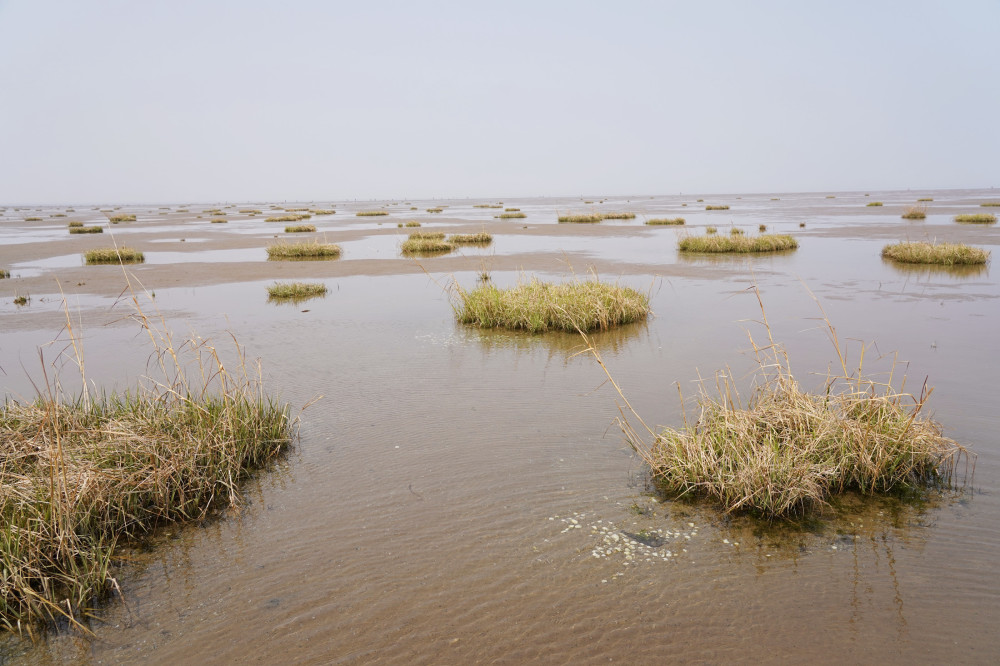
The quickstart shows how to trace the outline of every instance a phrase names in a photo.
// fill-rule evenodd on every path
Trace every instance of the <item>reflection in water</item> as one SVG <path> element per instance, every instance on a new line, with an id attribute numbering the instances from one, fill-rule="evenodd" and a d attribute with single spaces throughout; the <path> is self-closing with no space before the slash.
<path id="1" fill-rule="evenodd" d="M 915 264 L 898 262 L 882 258 L 883 265 L 888 266 L 896 271 L 905 275 L 920 278 L 943 277 L 952 277 L 958 279 L 966 279 L 980 276 L 984 277 L 988 276 L 988 264 L 958 265 L 948 266 L 937 264 Z"/>
<path id="2" fill-rule="evenodd" d="M 502 329 L 483 329 L 457 324 L 467 340 L 475 341 L 486 351 L 503 350 L 514 350 L 518 352 L 532 352 L 542 349 L 546 350 L 550 358 L 556 355 L 571 357 L 586 350 L 589 341 L 598 351 L 614 353 L 620 352 L 624 347 L 642 336 L 649 336 L 648 321 L 640 321 L 603 331 L 588 334 L 586 341 L 580 334 L 560 331 L 552 331 L 541 334 L 533 334 L 521 331 L 510 331 Z"/>

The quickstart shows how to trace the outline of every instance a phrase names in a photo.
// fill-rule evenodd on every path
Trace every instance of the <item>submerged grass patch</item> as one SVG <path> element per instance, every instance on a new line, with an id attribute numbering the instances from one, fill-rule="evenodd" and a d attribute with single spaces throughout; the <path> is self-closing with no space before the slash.
<path id="1" fill-rule="evenodd" d="M 979 205 L 982 207 L 1000 207 L 1000 201 L 993 201 L 989 202 L 984 202 Z"/>
<path id="2" fill-rule="evenodd" d="M 325 295 L 328 290 L 324 283 L 306 283 L 302 282 L 280 283 L 276 283 L 266 288 L 270 299 L 279 300 L 288 300 L 297 301 Z"/>
<path id="3" fill-rule="evenodd" d="M 589 332 L 595 330 L 605 330 L 619 325 L 645 320 L 649 312 L 649 296 L 633 289 L 592 280 L 557 284 L 547 283 L 533 278 L 508 289 L 501 289 L 487 282 L 468 292 L 455 283 L 453 305 L 457 319 L 462 323 L 484 328 L 501 328 L 539 333 L 552 330 Z"/>
<path id="4" fill-rule="evenodd" d="M 646 220 L 645 224 L 650 225 L 662 225 L 675 226 L 684 225 L 686 221 L 684 217 L 679 217 L 675 218 L 655 218 Z"/>
<path id="5" fill-rule="evenodd" d="M 295 213 L 297 214 L 280 215 L 272 216 L 265 218 L 265 222 L 296 222 L 311 218 L 311 214 L 307 214 Z"/>
<path id="6" fill-rule="evenodd" d="M 431 213 L 441 213 L 444 209 L 440 207 L 433 207 L 435 208 L 430 208 L 426 209 L 426 212 Z"/>
<path id="7" fill-rule="evenodd" d="M 522 219 L 527 217 L 526 213 L 520 212 L 505 212 L 498 215 L 499 219 Z"/>
<path id="8" fill-rule="evenodd" d="M 132 214 L 121 214 L 117 215 L 113 215 L 109 217 L 109 222 L 116 224 L 122 222 L 132 222 L 136 221 L 136 215 Z"/>
<path id="9" fill-rule="evenodd" d="M 712 210 L 729 210 L 730 207 L 727 205 L 706 205 L 705 210 L 711 211 Z"/>
<path id="10" fill-rule="evenodd" d="M 926 219 L 926 209 L 921 206 L 910 206 L 912 207 L 907 207 L 901 217 L 904 219 Z"/>
<path id="11" fill-rule="evenodd" d="M 455 249 L 455 244 L 444 240 L 444 234 L 428 233 L 425 234 L 415 233 L 402 243 L 400 248 L 403 255 L 417 254 L 438 254 L 450 252 Z"/>
<path id="12" fill-rule="evenodd" d="M 866 203 L 866 207 L 879 207 L 883 206 L 883 202 L 879 201 L 874 201 Z"/>
<path id="13" fill-rule="evenodd" d="M 341 255 L 341 249 L 338 245 L 325 243 L 317 241 L 306 241 L 295 243 L 280 243 L 267 247 L 268 260 L 322 259 L 333 258 Z"/>
<path id="14" fill-rule="evenodd" d="M 602 213 L 600 217 L 607 220 L 622 219 L 633 219 L 636 217 L 635 213 L 629 212 L 610 212 L 608 213 Z"/>
<path id="15" fill-rule="evenodd" d="M 0 412 L 0 443 L 3 456 L 0 466 L 0 559 L 3 575 L 0 587 L 0 628 L 34 635 L 37 628 L 65 622 L 86 632 L 81 619 L 92 614 L 97 602 L 119 587 L 109 571 L 117 547 L 140 541 L 160 524 L 204 518 L 214 506 L 239 504 L 239 484 L 286 449 L 294 432 L 287 407 L 264 392 L 259 373 L 247 367 L 242 349 L 237 346 L 235 364 L 224 363 L 209 342 L 195 338 L 179 346 L 139 309 L 137 318 L 156 346 L 150 370 L 163 376 L 122 393 L 92 395 L 86 390 L 77 397 L 62 396 L 56 379 L 31 403 L 7 399 Z M 185 367 L 202 368 L 201 377 L 185 374 Z M 79 343 L 69 330 L 74 348 Z"/>
<path id="16" fill-rule="evenodd" d="M 593 223 L 599 223 L 604 219 L 602 215 L 598 214 L 569 214 L 558 216 L 558 223 L 582 223 L 586 224 Z"/>
<path id="17" fill-rule="evenodd" d="M 683 252 L 722 253 L 751 253 L 774 252 L 792 250 L 798 247 L 797 241 L 791 235 L 768 234 L 752 237 L 732 233 L 727 236 L 718 235 L 698 236 L 689 236 L 679 240 L 678 249 Z"/>
<path id="18" fill-rule="evenodd" d="M 383 210 L 366 210 L 356 212 L 356 216 L 366 217 L 367 216 L 387 216 L 389 213 Z"/>
<path id="19" fill-rule="evenodd" d="M 455 244 L 487 244 L 492 243 L 493 239 L 491 234 L 484 232 L 473 234 L 456 234 L 449 237 L 447 242 Z"/>
<path id="20" fill-rule="evenodd" d="M 881 257 L 904 263 L 919 264 L 934 264 L 947 266 L 985 264 L 988 260 L 990 255 L 988 251 L 962 244 L 918 242 L 902 242 L 894 244 L 886 245 L 881 252 Z"/>
<path id="21" fill-rule="evenodd" d="M 306 225 L 300 225 L 286 226 L 284 230 L 287 233 L 294 233 L 313 232 L 317 231 L 315 225 L 308 224 Z"/>
<path id="22" fill-rule="evenodd" d="M 725 512 L 746 512 L 770 519 L 807 514 L 826 505 L 832 496 L 849 490 L 869 495 L 919 489 L 950 483 L 965 449 L 943 435 L 941 425 L 921 414 L 931 392 L 925 385 L 919 398 L 894 387 L 891 382 L 868 378 L 860 365 L 849 367 L 832 325 L 827 321 L 828 333 L 835 346 L 840 365 L 828 375 L 824 391 L 815 394 L 802 390 L 791 371 L 787 353 L 767 329 L 767 343 L 761 347 L 749 336 L 758 365 L 749 398 L 745 403 L 729 370 L 716 373 L 714 393 L 702 386 L 697 400 L 699 411 L 696 421 L 654 432 L 632 411 L 642 425 L 634 428 L 626 417 L 621 424 L 627 440 L 647 464 L 657 485 L 668 495 L 700 497 L 718 503 Z"/>
<path id="23" fill-rule="evenodd" d="M 336 214 L 336 211 L 332 209 L 313 209 L 310 211 L 313 215 L 322 216 L 327 216 Z"/>
<path id="24" fill-rule="evenodd" d="M 103 233 L 103 228 L 97 225 L 91 226 L 85 226 L 81 224 L 79 225 L 70 225 L 67 231 L 71 234 L 90 234 Z"/>
<path id="25" fill-rule="evenodd" d="M 997 220 L 996 216 L 988 213 L 978 213 L 974 214 L 968 214 L 956 215 L 954 218 L 955 222 L 970 224 L 994 224 Z"/>
<path id="26" fill-rule="evenodd" d="M 125 246 L 118 247 L 91 249 L 83 254 L 87 264 L 97 264 L 140 263 L 144 262 L 144 254 L 136 249 Z"/>

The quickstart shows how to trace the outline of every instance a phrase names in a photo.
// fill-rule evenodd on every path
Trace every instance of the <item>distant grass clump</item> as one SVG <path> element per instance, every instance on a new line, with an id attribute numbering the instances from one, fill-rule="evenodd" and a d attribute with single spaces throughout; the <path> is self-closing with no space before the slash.
<path id="1" fill-rule="evenodd" d="M 341 253 L 341 249 L 338 245 L 323 243 L 316 241 L 307 241 L 296 243 L 280 243 L 267 247 L 268 260 L 324 259 L 338 257 Z"/>
<path id="2" fill-rule="evenodd" d="M 306 225 L 300 225 L 286 226 L 284 230 L 287 233 L 295 233 L 316 232 L 316 225 L 308 224 Z"/>
<path id="3" fill-rule="evenodd" d="M 441 213 L 444 209 L 440 207 L 433 207 L 435 208 L 430 208 L 426 209 L 426 212 L 431 213 Z"/>
<path id="4" fill-rule="evenodd" d="M 676 218 L 655 218 L 646 220 L 645 224 L 650 225 L 660 225 L 677 226 L 684 225 L 686 221 L 685 218 L 680 217 Z"/>
<path id="5" fill-rule="evenodd" d="M 766 234 L 754 237 L 732 234 L 728 236 L 713 235 L 707 236 L 690 236 L 679 240 L 678 249 L 683 252 L 716 253 L 753 253 L 776 252 L 796 249 L 799 245 L 791 235 Z"/>
<path id="6" fill-rule="evenodd" d="M 506 212 L 520 212 L 520 208 L 513 207 L 504 208 L 505 213 Z"/>
<path id="7" fill-rule="evenodd" d="M 63 397 L 56 379 L 31 402 L 8 400 L 0 407 L 0 441 L 3 445 L 0 469 L 0 559 L 3 575 L 0 590 L 0 628 L 35 636 L 35 628 L 65 623 L 82 630 L 96 603 L 118 588 L 111 569 L 113 561 L 129 559 L 116 551 L 119 546 L 138 544 L 159 525 L 205 518 L 213 507 L 239 505 L 238 485 L 288 447 L 294 430 L 288 407 L 267 395 L 258 377 L 240 363 L 244 355 L 238 347 L 236 364 L 225 364 L 205 341 L 191 340 L 178 347 L 140 311 L 140 316 L 156 346 L 151 366 L 161 368 L 163 379 L 149 381 L 123 393 Z M 194 366 L 206 370 L 200 377 L 186 375 L 185 368 Z"/>
<path id="8" fill-rule="evenodd" d="M 598 223 L 604 219 L 602 215 L 598 214 L 567 214 L 558 216 L 558 223 L 581 223 L 585 224 Z"/>
<path id="9" fill-rule="evenodd" d="M 215 224 L 224 224 L 229 222 L 226 218 L 215 218 L 210 220 L 210 223 Z"/>
<path id="10" fill-rule="evenodd" d="M 145 260 L 144 254 L 136 249 L 125 246 L 121 246 L 116 248 L 99 248 L 88 251 L 84 253 L 85 262 L 92 265 L 96 264 L 141 263 Z"/>
<path id="11" fill-rule="evenodd" d="M 762 233 L 767 231 L 767 225 L 765 224 L 759 224 L 758 230 Z"/>
<path id="12" fill-rule="evenodd" d="M 934 201 L 934 199 L 929 197 L 925 197 L 923 198 L 918 198 L 917 201 L 918 203 L 923 202 L 930 202 Z"/>
<path id="13" fill-rule="evenodd" d="M 447 242 L 455 244 L 487 244 L 492 243 L 493 239 L 492 235 L 485 232 L 474 234 L 456 234 L 449 237 Z"/>
<path id="14" fill-rule="evenodd" d="M 437 232 L 413 232 L 401 245 L 401 251 L 404 255 L 415 254 L 433 254 L 446 253 L 455 249 L 455 244 L 444 240 L 446 234 Z"/>
<path id="15" fill-rule="evenodd" d="M 77 221 L 72 221 L 67 224 L 69 228 L 82 227 L 84 226 L 83 222 Z"/>
<path id="16" fill-rule="evenodd" d="M 554 330 L 575 332 L 582 331 L 605 330 L 619 325 L 645 320 L 649 312 L 649 296 L 630 288 L 607 284 L 594 280 L 557 284 L 546 283 L 535 278 L 508 289 L 502 289 L 490 284 L 483 284 L 469 292 L 455 285 L 456 301 L 453 305 L 457 319 L 462 323 L 485 328 L 502 328 L 539 333 Z"/>
<path id="17" fill-rule="evenodd" d="M 729 206 L 727 205 L 706 205 L 705 210 L 729 210 Z"/>
<path id="18" fill-rule="evenodd" d="M 984 202 L 979 205 L 982 207 L 1000 207 L 1000 202 L 996 202 L 992 201 L 990 202 Z"/>
<path id="19" fill-rule="evenodd" d="M 894 244 L 886 245 L 881 252 L 881 257 L 902 263 L 919 264 L 934 264 L 947 266 L 985 264 L 989 260 L 990 252 L 962 244 L 918 242 L 901 242 Z"/>
<path id="20" fill-rule="evenodd" d="M 476 208 L 495 209 L 503 208 L 503 205 L 487 204 L 477 204 L 472 207 Z"/>
<path id="21" fill-rule="evenodd" d="M 321 216 L 325 216 L 332 215 L 336 214 L 336 211 L 332 209 L 312 209 L 311 212 L 314 215 Z"/>
<path id="22" fill-rule="evenodd" d="M 751 394 L 745 403 L 730 372 L 716 374 L 717 392 L 709 392 L 704 383 L 698 397 L 699 417 L 679 428 L 666 428 L 656 432 L 642 424 L 643 434 L 625 420 L 621 426 L 628 441 L 649 466 L 655 484 L 668 495 L 699 497 L 718 503 L 725 513 L 748 513 L 767 519 L 783 519 L 806 514 L 826 506 L 830 497 L 848 490 L 870 495 L 906 489 L 919 490 L 951 481 L 964 448 L 942 435 L 942 426 L 921 414 L 930 390 L 918 397 L 898 391 L 883 380 L 866 377 L 861 367 L 848 368 L 834 328 L 826 321 L 841 364 L 828 375 L 825 390 L 816 394 L 803 391 L 793 376 L 785 347 L 772 341 L 768 328 L 768 343 L 760 348 L 750 336 L 758 365 Z"/>
<path id="23" fill-rule="evenodd" d="M 383 210 L 366 210 L 356 212 L 356 216 L 362 217 L 373 216 L 387 216 L 389 213 Z"/>
<path id="24" fill-rule="evenodd" d="M 979 213 L 975 214 L 964 214 L 955 216 L 954 220 L 959 223 L 974 224 L 994 224 L 997 220 L 996 216 L 988 213 Z"/>
<path id="25" fill-rule="evenodd" d="M 26 216 L 25 221 L 32 222 L 39 221 L 43 221 L 43 217 L 27 217 Z"/>
<path id="26" fill-rule="evenodd" d="M 442 232 L 414 232 L 408 235 L 408 239 L 419 240 L 444 240 L 446 234 Z"/>
<path id="27" fill-rule="evenodd" d="M 92 234 L 103 233 L 103 228 L 99 226 L 86 226 L 82 225 L 76 226 L 71 225 L 68 229 L 70 234 Z"/>
<path id="28" fill-rule="evenodd" d="M 707 226 L 705 230 L 706 235 L 712 235 L 716 234 L 718 230 L 717 227 L 713 226 Z"/>
<path id="29" fill-rule="evenodd" d="M 239 213 L 243 214 L 252 215 L 257 215 L 262 214 L 262 210 L 250 209 L 239 209 Z"/>
<path id="30" fill-rule="evenodd" d="M 612 212 L 608 213 L 602 213 L 601 216 L 602 218 L 607 220 L 622 219 L 633 219 L 636 217 L 635 213 L 629 212 Z"/>
<path id="31" fill-rule="evenodd" d="M 499 219 L 522 219 L 527 217 L 526 213 L 520 212 L 505 212 L 498 215 Z"/>
<path id="32" fill-rule="evenodd" d="M 295 222 L 311 218 L 311 214 L 291 214 L 287 215 L 281 215 L 271 216 L 265 219 L 265 222 Z"/>
<path id="33" fill-rule="evenodd" d="M 109 217 L 109 221 L 114 224 L 122 222 L 132 222 L 136 221 L 136 215 L 132 214 L 121 214 L 117 215 L 113 215 Z"/>
<path id="34" fill-rule="evenodd" d="M 879 201 L 874 201 L 866 203 L 866 207 L 879 207 L 883 206 L 883 202 Z"/>
<path id="35" fill-rule="evenodd" d="M 301 282 L 281 283 L 276 283 L 267 287 L 269 299 L 298 301 L 325 295 L 328 290 L 324 283 L 305 283 Z"/>
<path id="36" fill-rule="evenodd" d="M 926 209 L 920 206 L 910 206 L 912 207 L 907 207 L 901 217 L 904 219 L 926 219 Z"/>
<path id="37" fill-rule="evenodd" d="M 0 279 L 6 279 L 10 278 L 10 274 L 9 270 L 4 269 L 0 269 Z"/>
<path id="38" fill-rule="evenodd" d="M 730 234 L 734 236 L 738 236 L 746 234 L 745 233 L 743 229 L 736 227 L 732 227 L 730 230 Z"/>

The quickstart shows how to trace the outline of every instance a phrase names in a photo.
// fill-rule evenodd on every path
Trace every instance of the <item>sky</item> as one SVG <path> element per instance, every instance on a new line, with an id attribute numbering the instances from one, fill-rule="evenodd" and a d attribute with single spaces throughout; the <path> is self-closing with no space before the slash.
<path id="1" fill-rule="evenodd" d="M 1000 1 L 922 2 L 544 2 L 411 2 L 274 0 L 0 0 L 0 204 L 125 203 L 446 198 L 963 188 L 1000 187 Z"/>

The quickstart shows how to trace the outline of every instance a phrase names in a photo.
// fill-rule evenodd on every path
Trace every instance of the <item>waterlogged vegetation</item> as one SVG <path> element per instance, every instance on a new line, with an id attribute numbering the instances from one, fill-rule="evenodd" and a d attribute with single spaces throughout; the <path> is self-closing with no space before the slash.
<path id="1" fill-rule="evenodd" d="M 449 237 L 447 242 L 458 245 L 463 244 L 484 245 L 492 243 L 493 239 L 492 235 L 486 232 L 481 232 L 474 234 L 456 234 Z"/>
<path id="2" fill-rule="evenodd" d="M 215 224 L 223 224 L 228 223 L 228 219 L 224 218 L 215 218 L 210 220 L 210 223 Z"/>
<path id="3" fill-rule="evenodd" d="M 288 300 L 295 302 L 326 295 L 328 290 L 325 284 L 321 283 L 308 283 L 302 282 L 276 283 L 267 287 L 267 292 L 270 299 L 278 301 Z"/>
<path id="4" fill-rule="evenodd" d="M 989 260 L 990 252 L 963 244 L 920 242 L 901 242 L 894 244 L 886 245 L 882 250 L 881 254 L 883 258 L 903 263 L 916 264 L 934 264 L 946 266 L 985 264 Z"/>
<path id="5" fill-rule="evenodd" d="M 675 218 L 653 218 L 645 221 L 645 224 L 650 225 L 656 225 L 677 226 L 684 225 L 686 221 L 684 217 L 679 217 Z"/>
<path id="6" fill-rule="evenodd" d="M 0 410 L 0 442 L 3 446 L 3 462 L 0 466 L 0 558 L 4 572 L 0 590 L 0 628 L 34 635 L 36 628 L 66 623 L 86 631 L 82 623 L 100 600 L 119 588 L 110 571 L 116 548 L 140 541 L 160 524 L 205 518 L 214 507 L 239 503 L 238 485 L 257 469 L 281 454 L 292 438 L 294 426 L 286 406 L 265 393 L 259 374 L 246 366 L 242 350 L 237 345 L 234 364 L 225 363 L 208 341 L 195 338 L 175 347 L 170 335 L 138 310 L 137 318 L 155 346 L 151 370 L 163 376 L 122 393 L 63 395 L 57 377 L 31 402 L 8 399 Z M 186 373 L 190 367 L 202 369 L 200 376 Z M 73 359 L 83 369 L 82 357 Z"/>
<path id="7" fill-rule="evenodd" d="M 442 232 L 413 232 L 408 237 L 401 245 L 400 249 L 403 255 L 436 254 L 440 254 L 450 252 L 456 248 L 454 243 L 445 241 L 445 234 Z"/>
<path id="8" fill-rule="evenodd" d="M 341 256 L 341 249 L 337 244 L 321 243 L 317 240 L 294 243 L 279 243 L 267 247 L 268 260 L 326 259 L 330 259 Z"/>
<path id="9" fill-rule="evenodd" d="M 706 205 L 705 210 L 709 211 L 718 210 L 729 210 L 730 207 L 727 205 Z"/>
<path id="10" fill-rule="evenodd" d="M 336 211 L 332 209 L 313 209 L 310 211 L 313 215 L 320 216 L 327 216 L 336 214 Z"/>
<path id="11" fill-rule="evenodd" d="M 978 213 L 974 214 L 966 214 L 956 215 L 954 219 L 956 222 L 966 224 L 994 224 L 997 220 L 996 216 L 988 213 Z"/>
<path id="12" fill-rule="evenodd" d="M 539 333 L 556 330 L 573 332 L 582 331 L 606 330 L 620 325 L 645 320 L 649 312 L 649 295 L 628 287 L 604 283 L 597 280 L 575 281 L 562 284 L 549 283 L 532 278 L 506 290 L 487 283 L 468 291 L 456 283 L 453 286 L 453 308 L 459 322 L 483 328 L 499 328 Z"/>
<path id="13" fill-rule="evenodd" d="M 433 207 L 435 208 L 430 208 L 426 209 L 426 212 L 431 213 L 439 213 L 443 212 L 443 208 L 439 207 Z"/>
<path id="14" fill-rule="evenodd" d="M 103 227 L 95 225 L 90 226 L 86 226 L 81 223 L 74 224 L 72 222 L 67 229 L 70 234 L 92 234 L 103 233 Z"/>
<path id="15" fill-rule="evenodd" d="M 865 495 L 921 490 L 950 483 L 965 449 L 943 435 L 941 426 L 922 413 L 931 390 L 924 389 L 919 397 L 903 392 L 880 378 L 867 377 L 861 364 L 849 368 L 834 327 L 826 320 L 828 333 L 840 362 L 828 376 L 822 393 L 804 392 L 792 374 L 786 349 L 772 338 L 765 312 L 763 319 L 768 341 L 761 347 L 750 337 L 757 364 L 752 392 L 745 403 L 729 370 L 716 373 L 714 393 L 702 386 L 698 396 L 698 416 L 679 428 L 666 428 L 657 432 L 645 425 L 637 414 L 621 422 L 627 440 L 648 465 L 657 486 L 670 497 L 701 497 L 718 504 L 726 512 L 745 512 L 767 518 L 789 518 L 823 509 L 833 495 L 851 491 Z M 595 357 L 604 366 L 599 354 L 592 348 Z"/>
<path id="16" fill-rule="evenodd" d="M 136 215 L 132 214 L 119 214 L 117 215 L 113 215 L 109 217 L 109 221 L 114 224 L 117 224 L 123 222 L 132 222 L 136 221 Z"/>
<path id="17" fill-rule="evenodd" d="M 369 217 L 386 216 L 390 214 L 386 211 L 380 210 L 365 210 L 356 212 L 356 216 L 363 217 Z"/>
<path id="18" fill-rule="evenodd" d="M 298 225 L 286 226 L 283 230 L 287 233 L 293 233 L 316 232 L 316 226 L 311 224 L 307 224 L 305 225 Z"/>
<path id="19" fill-rule="evenodd" d="M 270 216 L 266 218 L 264 222 L 296 222 L 312 218 L 310 214 L 296 213 L 294 214 Z"/>
<path id="20" fill-rule="evenodd" d="M 123 246 L 118 247 L 104 248 L 98 248 L 90 250 L 84 253 L 85 262 L 88 264 L 118 264 L 141 263 L 145 261 L 144 253 L 131 247 Z"/>
<path id="21" fill-rule="evenodd" d="M 926 218 L 926 208 L 919 206 L 913 206 L 911 207 L 907 207 L 901 217 L 904 219 L 909 219 L 913 220 Z"/>
<path id="22" fill-rule="evenodd" d="M 883 206 L 883 202 L 879 201 L 872 201 L 867 203 L 866 202 L 866 207 L 881 207 Z"/>
<path id="23" fill-rule="evenodd" d="M 741 231 L 734 227 L 732 231 L 739 231 L 739 233 L 732 232 L 728 236 L 716 235 L 714 231 L 705 236 L 689 236 L 681 239 L 678 243 L 678 249 L 683 252 L 714 253 L 757 253 L 786 251 L 797 249 L 798 243 L 791 235 L 765 234 L 751 237 L 743 235 Z"/>
<path id="24" fill-rule="evenodd" d="M 979 205 L 982 207 L 1000 207 L 1000 201 L 992 201 L 988 202 L 984 202 Z"/>
<path id="25" fill-rule="evenodd" d="M 500 219 L 522 219 L 527 217 L 526 213 L 520 212 L 504 212 L 497 217 Z"/>
<path id="26" fill-rule="evenodd" d="M 633 219 L 636 217 L 635 213 L 629 212 L 610 212 L 608 213 L 602 213 L 600 218 L 607 220 L 620 220 Z"/>
<path id="27" fill-rule="evenodd" d="M 586 224 L 599 223 L 604 219 L 602 215 L 598 214 L 564 214 L 557 217 L 559 223 L 581 223 Z"/>

